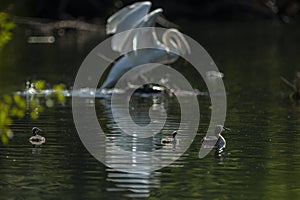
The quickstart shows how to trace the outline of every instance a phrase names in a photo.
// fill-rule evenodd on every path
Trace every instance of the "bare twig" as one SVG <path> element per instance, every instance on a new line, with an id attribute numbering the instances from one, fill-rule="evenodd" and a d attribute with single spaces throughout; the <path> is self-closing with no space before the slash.
<path id="1" fill-rule="evenodd" d="M 297 91 L 297 90 L 296 86 L 283 77 L 280 77 L 283 82 L 290 87 L 295 91 Z"/>

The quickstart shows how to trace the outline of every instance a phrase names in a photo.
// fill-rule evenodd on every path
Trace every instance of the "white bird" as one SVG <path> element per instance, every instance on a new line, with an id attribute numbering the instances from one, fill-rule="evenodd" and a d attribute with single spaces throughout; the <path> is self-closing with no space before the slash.
<path id="1" fill-rule="evenodd" d="M 146 27 L 151 27 L 153 28 L 141 29 L 132 32 L 128 31 L 120 37 L 116 35 L 112 36 L 111 46 L 113 50 L 125 55 L 115 62 L 106 79 L 99 90 L 113 87 L 123 74 L 135 67 L 143 64 L 152 63 L 158 63 L 167 64 L 176 61 L 179 55 L 190 54 L 190 47 L 182 34 L 176 29 L 172 28 L 165 31 L 161 37 L 161 41 L 159 40 L 154 27 L 159 14 L 162 13 L 162 9 L 159 8 L 149 13 L 151 2 L 147 1 L 132 4 L 122 9 L 110 17 L 107 21 L 106 30 L 107 34 L 116 34 L 127 30 Z M 151 66 L 150 68 L 141 72 L 142 75 L 146 71 L 151 70 Z M 155 47 L 146 49 L 148 46 Z"/>

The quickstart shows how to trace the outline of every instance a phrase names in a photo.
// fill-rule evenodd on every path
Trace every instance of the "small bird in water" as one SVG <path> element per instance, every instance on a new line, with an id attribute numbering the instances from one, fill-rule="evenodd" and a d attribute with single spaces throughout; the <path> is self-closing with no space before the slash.
<path id="1" fill-rule="evenodd" d="M 215 136 L 217 139 L 217 141 L 215 145 L 216 149 L 216 150 L 215 154 L 218 155 L 222 153 L 225 149 L 226 145 L 226 141 L 222 135 L 220 134 L 224 131 L 228 131 L 231 130 L 221 125 L 217 125 L 215 128 Z M 202 142 L 206 142 L 215 141 L 215 138 L 208 137 L 204 137 L 202 140 Z"/>
<path id="2" fill-rule="evenodd" d="M 163 138 L 161 141 L 161 144 L 168 144 L 173 142 L 177 140 L 176 139 L 177 131 L 175 131 L 172 133 L 172 137 Z"/>
<path id="3" fill-rule="evenodd" d="M 43 131 L 40 128 L 34 127 L 32 129 L 32 134 L 34 135 L 29 138 L 30 143 L 36 145 L 40 145 L 44 143 L 45 143 L 46 140 L 45 137 L 44 137 L 40 135 L 38 135 L 38 132 Z"/>

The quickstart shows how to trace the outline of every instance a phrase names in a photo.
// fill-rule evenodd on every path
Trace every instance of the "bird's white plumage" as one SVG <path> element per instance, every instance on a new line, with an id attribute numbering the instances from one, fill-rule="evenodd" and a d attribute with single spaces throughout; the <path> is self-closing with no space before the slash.
<path id="1" fill-rule="evenodd" d="M 135 3 L 122 9 L 110 17 L 107 21 L 107 33 L 114 33 L 111 42 L 111 46 L 113 50 L 118 52 L 123 56 L 114 64 L 105 81 L 102 85 L 100 89 L 114 86 L 121 76 L 128 71 L 136 66 L 149 63 L 157 63 L 168 64 L 174 62 L 180 54 L 183 55 L 190 52 L 190 47 L 182 34 L 176 29 L 169 29 L 162 34 L 161 39 L 157 36 L 155 28 L 154 28 L 159 15 L 163 10 L 159 8 L 149 13 L 151 2 L 145 1 L 147 2 L 141 2 Z M 141 70 L 140 74 L 149 70 Z M 136 29 L 133 31 L 127 31 L 125 30 Z M 142 51 L 138 51 L 138 49 L 143 49 Z M 122 34 L 116 34 L 122 32 Z"/>
<path id="2" fill-rule="evenodd" d="M 136 26 L 144 16 L 146 16 L 149 11 L 151 6 L 151 2 L 145 1 L 147 2 L 139 2 L 123 8 L 110 17 L 107 21 L 106 28 L 106 33 L 109 34 L 113 34 L 121 32 L 129 29 L 132 27 Z"/>

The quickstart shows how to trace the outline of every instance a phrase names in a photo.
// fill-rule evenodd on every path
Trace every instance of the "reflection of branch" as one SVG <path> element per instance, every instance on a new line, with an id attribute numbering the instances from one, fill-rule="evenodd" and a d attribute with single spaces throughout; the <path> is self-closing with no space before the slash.
<path id="1" fill-rule="evenodd" d="M 73 28 L 74 29 L 88 31 L 100 32 L 100 27 L 99 29 L 98 25 L 88 23 L 83 21 L 75 20 L 63 20 L 59 21 L 47 24 L 49 26 L 54 28 L 55 29 Z"/>
<path id="2" fill-rule="evenodd" d="M 101 32 L 104 36 L 104 31 L 105 27 L 100 26 L 102 25 L 94 24 L 90 23 L 79 20 L 66 20 L 52 21 L 36 18 L 22 17 L 16 16 L 12 16 L 12 19 L 16 22 L 14 23 L 22 24 L 39 27 L 40 28 L 45 30 L 60 29 L 64 29 L 68 28 L 71 29 L 75 29 L 84 31 Z"/>
<path id="3" fill-rule="evenodd" d="M 281 77 L 281 80 L 286 84 L 291 87 L 294 91 L 297 91 L 296 86 L 294 85 L 286 79 L 283 77 Z"/>

